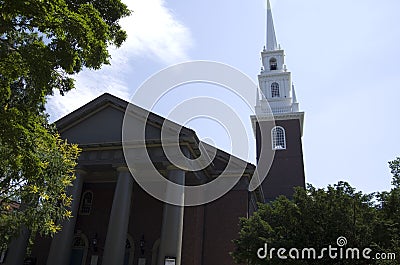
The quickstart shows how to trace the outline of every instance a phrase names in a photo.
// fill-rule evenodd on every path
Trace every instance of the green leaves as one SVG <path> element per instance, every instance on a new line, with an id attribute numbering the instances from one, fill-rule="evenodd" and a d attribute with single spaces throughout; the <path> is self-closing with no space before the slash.
<path id="1" fill-rule="evenodd" d="M 85 68 L 98 69 L 103 65 L 109 63 L 110 56 L 107 49 L 111 45 L 120 46 L 126 38 L 126 34 L 119 25 L 119 20 L 131 13 L 120 0 L 54 0 L 50 1 L 36 0 L 15 1 L 11 0 L 0 0 L 0 175 L 0 248 L 6 245 L 10 239 L 18 234 L 22 226 L 28 228 L 32 233 L 53 234 L 60 229 L 59 221 L 70 216 L 69 206 L 71 199 L 66 193 L 66 189 L 74 179 L 73 172 L 79 152 L 78 148 L 60 139 L 56 132 L 48 122 L 45 110 L 46 97 L 58 90 L 62 94 L 74 88 L 73 76 Z"/>
<path id="2" fill-rule="evenodd" d="M 0 157 L 0 182 L 1 186 L 0 193 L 0 234 L 8 236 L 0 239 L 0 245 L 4 246 L 7 242 L 7 238 L 11 238 L 17 234 L 21 226 L 27 227 L 33 232 L 39 232 L 45 234 L 52 234 L 55 226 L 48 225 L 66 218 L 70 201 L 58 199 L 66 195 L 66 189 L 71 183 L 74 177 L 72 171 L 76 164 L 76 160 L 79 153 L 77 146 L 68 144 L 57 135 L 47 129 L 45 117 L 13 108 L 0 112 L 0 130 L 1 134 Z"/>
<path id="3" fill-rule="evenodd" d="M 42 103 L 46 95 L 51 95 L 54 89 L 58 89 L 63 93 L 73 88 L 72 79 L 67 76 L 78 73 L 85 67 L 98 70 L 103 64 L 108 64 L 110 56 L 107 49 L 109 45 L 120 46 L 126 38 L 126 34 L 118 23 L 119 19 L 131 13 L 119 0 L 111 1 L 71 1 L 65 0 L 50 1 L 30 0 L 28 1 L 6 1 L 0 7 L 0 45 L 0 64 L 1 76 L 3 83 L 2 87 L 6 92 L 10 90 L 10 85 L 22 78 L 28 87 L 32 87 L 44 93 L 32 93 L 30 100 Z"/>
<path id="4" fill-rule="evenodd" d="M 281 260 L 276 257 L 272 260 L 268 258 L 263 260 L 257 257 L 257 250 L 267 243 L 270 248 L 300 249 L 310 247 L 319 250 L 329 245 L 336 246 L 336 241 L 339 236 L 345 236 L 348 242 L 347 247 L 356 247 L 360 249 L 371 248 L 376 252 L 399 253 L 400 247 L 400 189 L 397 182 L 400 171 L 400 157 L 389 163 L 393 177 L 393 183 L 394 187 L 390 192 L 365 194 L 358 192 L 346 182 L 339 182 L 334 185 L 330 185 L 325 189 L 319 189 L 308 184 L 306 190 L 297 187 L 292 201 L 282 196 L 267 204 L 258 204 L 258 210 L 249 219 L 244 218 L 240 219 L 240 230 L 238 238 L 234 242 L 236 248 L 232 255 L 236 262 L 252 264 L 365 264 L 365 260 L 331 260 L 327 259 L 317 260 Z M 387 263 L 380 263 L 371 260 L 369 264 L 397 264 L 398 261 L 387 261 Z"/>
<path id="5" fill-rule="evenodd" d="M 389 162 L 389 166 L 393 175 L 393 179 L 392 184 L 393 185 L 395 189 L 400 189 L 400 159 L 399 157 L 394 160 Z"/>

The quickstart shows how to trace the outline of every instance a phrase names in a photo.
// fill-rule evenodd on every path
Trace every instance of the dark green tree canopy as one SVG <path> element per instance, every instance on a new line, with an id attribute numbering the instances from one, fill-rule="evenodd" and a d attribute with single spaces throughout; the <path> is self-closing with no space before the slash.
<path id="1" fill-rule="evenodd" d="M 236 248 L 232 255 L 237 263 L 256 264 L 398 264 L 400 260 L 400 190 L 398 183 L 400 168 L 400 158 L 388 163 L 393 173 L 393 189 L 389 192 L 366 194 L 358 192 L 346 182 L 340 182 L 325 189 L 318 189 L 309 184 L 306 190 L 300 188 L 296 189 L 295 194 L 292 200 L 282 196 L 267 204 L 259 204 L 259 209 L 248 219 L 244 218 L 240 220 L 240 231 L 238 239 L 234 240 Z M 397 259 L 384 261 L 368 260 L 334 260 L 327 258 L 320 260 L 307 259 L 303 260 L 280 260 L 275 254 L 275 259 L 259 259 L 256 252 L 266 243 L 272 248 L 284 248 L 288 250 L 295 248 L 312 248 L 320 250 L 329 245 L 336 246 L 338 237 L 345 237 L 348 243 L 345 247 L 362 249 L 371 248 L 374 252 L 393 253 L 397 254 Z"/>
<path id="2" fill-rule="evenodd" d="M 30 105 L 33 109 L 39 104 L 43 105 L 44 96 L 52 94 L 55 89 L 63 93 L 75 87 L 71 75 L 80 72 L 84 67 L 98 69 L 104 64 L 108 64 L 110 56 L 107 49 L 110 44 L 119 47 L 126 38 L 126 34 L 119 24 L 119 19 L 131 13 L 120 0 L 91 0 L 87 1 L 73 0 L 0 0 L 0 83 L 2 97 L 1 104 L 11 104 L 22 100 L 24 104 Z"/>

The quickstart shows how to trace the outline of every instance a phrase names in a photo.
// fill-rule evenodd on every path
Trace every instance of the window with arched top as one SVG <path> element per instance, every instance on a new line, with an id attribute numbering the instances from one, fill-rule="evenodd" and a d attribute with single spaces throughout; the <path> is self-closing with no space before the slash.
<path id="1" fill-rule="evenodd" d="M 275 58 L 271 58 L 269 62 L 270 68 L 270 70 L 277 70 L 277 60 Z"/>
<path id="2" fill-rule="evenodd" d="M 284 128 L 280 126 L 277 126 L 273 128 L 271 132 L 272 148 L 274 150 L 282 150 L 286 149 L 286 139 L 285 132 Z"/>
<path id="3" fill-rule="evenodd" d="M 86 264 L 86 262 L 88 251 L 89 244 L 88 239 L 86 235 L 80 232 L 78 232 L 74 237 L 73 239 L 70 257 L 70 264 L 82 265 Z"/>
<path id="4" fill-rule="evenodd" d="M 279 84 L 277 82 L 273 82 L 271 85 L 271 94 L 272 98 L 276 97 L 280 97 Z"/>
<path id="5" fill-rule="evenodd" d="M 82 195 L 82 197 L 79 212 L 80 215 L 90 215 L 92 207 L 93 201 L 93 192 L 91 191 L 85 191 Z"/>

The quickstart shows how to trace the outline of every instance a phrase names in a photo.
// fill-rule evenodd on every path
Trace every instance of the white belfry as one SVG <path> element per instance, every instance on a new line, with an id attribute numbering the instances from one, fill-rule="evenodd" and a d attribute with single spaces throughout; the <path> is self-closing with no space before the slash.
<path id="1" fill-rule="evenodd" d="M 270 1 L 267 0 L 266 39 L 266 45 L 261 53 L 262 61 L 262 69 L 258 77 L 260 90 L 261 94 L 257 95 L 256 112 L 256 116 L 272 114 L 276 117 L 276 115 L 297 112 L 299 111 L 299 105 L 295 97 L 294 86 L 292 86 L 291 73 L 287 71 L 284 59 L 284 50 L 277 44 L 271 8 Z"/>

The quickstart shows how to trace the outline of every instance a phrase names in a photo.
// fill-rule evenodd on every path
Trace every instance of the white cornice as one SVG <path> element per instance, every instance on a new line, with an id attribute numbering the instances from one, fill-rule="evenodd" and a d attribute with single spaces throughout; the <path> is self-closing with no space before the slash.
<path id="1" fill-rule="evenodd" d="M 291 72 L 289 71 L 280 70 L 266 71 L 265 70 L 258 75 L 259 78 L 263 78 L 267 79 L 269 77 L 273 77 L 283 75 L 291 75 Z"/>
<path id="2" fill-rule="evenodd" d="M 280 53 L 284 53 L 284 50 L 282 49 L 278 49 L 276 50 L 263 50 L 262 49 L 261 54 L 273 54 Z"/>
<path id="3" fill-rule="evenodd" d="M 254 134 L 255 136 L 256 134 L 256 121 L 270 121 L 289 120 L 293 120 L 298 119 L 300 123 L 300 126 L 301 136 L 303 136 L 303 134 L 304 112 L 290 112 L 286 113 L 281 113 L 270 115 L 272 114 L 268 114 L 250 115 Z"/>

